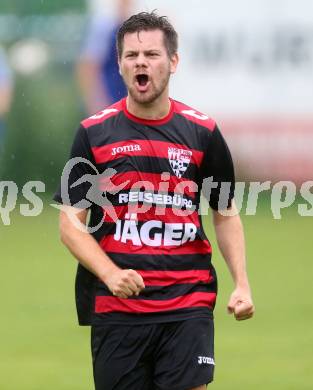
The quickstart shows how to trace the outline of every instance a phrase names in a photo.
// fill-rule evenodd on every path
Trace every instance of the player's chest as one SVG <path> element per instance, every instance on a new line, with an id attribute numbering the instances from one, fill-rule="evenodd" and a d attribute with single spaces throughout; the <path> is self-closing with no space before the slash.
<path id="1" fill-rule="evenodd" d="M 114 168 L 118 173 L 129 172 L 139 172 L 155 174 L 169 173 L 179 178 L 195 179 L 198 175 L 204 156 L 201 146 L 194 141 L 189 139 L 174 129 L 168 128 L 157 129 L 150 127 L 139 128 L 141 129 L 133 128 L 117 129 L 106 134 L 99 146 L 92 149 L 96 163 L 101 165 L 102 168 Z"/>

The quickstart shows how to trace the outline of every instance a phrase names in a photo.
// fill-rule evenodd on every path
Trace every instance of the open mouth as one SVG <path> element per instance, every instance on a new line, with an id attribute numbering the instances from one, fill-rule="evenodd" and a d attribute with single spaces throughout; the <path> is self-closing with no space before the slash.
<path id="1" fill-rule="evenodd" d="M 138 74 L 137 76 L 136 74 L 136 79 L 140 87 L 141 86 L 143 87 L 146 86 L 149 80 L 148 75 L 144 74 Z"/>

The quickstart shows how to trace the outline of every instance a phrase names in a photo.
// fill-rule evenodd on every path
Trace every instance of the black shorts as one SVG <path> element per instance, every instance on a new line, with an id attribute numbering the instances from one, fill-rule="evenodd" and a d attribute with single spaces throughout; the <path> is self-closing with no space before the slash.
<path id="1" fill-rule="evenodd" d="M 213 380 L 214 366 L 214 327 L 213 320 L 209 318 L 198 318 L 177 322 L 142 325 L 114 325 L 92 326 L 91 339 L 95 386 L 96 390 L 187 390 L 200 385 L 207 384 Z"/>

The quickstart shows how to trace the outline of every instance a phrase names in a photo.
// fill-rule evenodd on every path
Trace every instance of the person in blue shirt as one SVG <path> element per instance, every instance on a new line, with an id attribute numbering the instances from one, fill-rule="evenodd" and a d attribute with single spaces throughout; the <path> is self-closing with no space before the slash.
<path id="1" fill-rule="evenodd" d="M 129 14 L 131 10 L 132 0 L 117 0 L 116 17 L 113 18 L 103 14 L 96 15 L 92 21 L 77 65 L 77 77 L 82 96 L 83 101 L 87 114 L 92 114 L 117 101 L 126 96 L 127 92 L 126 88 L 118 69 L 116 47 L 116 33 L 120 25 Z"/>

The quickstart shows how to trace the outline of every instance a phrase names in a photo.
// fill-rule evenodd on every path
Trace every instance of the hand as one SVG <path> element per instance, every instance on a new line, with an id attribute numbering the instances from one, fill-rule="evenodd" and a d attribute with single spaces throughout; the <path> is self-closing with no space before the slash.
<path id="1" fill-rule="evenodd" d="M 117 268 L 109 273 L 109 274 L 106 278 L 105 283 L 114 296 L 126 299 L 131 296 L 134 295 L 138 296 L 141 290 L 145 288 L 143 279 L 139 273 L 134 270 L 130 269 L 121 269 Z"/>
<path id="2" fill-rule="evenodd" d="M 241 288 L 236 288 L 231 295 L 227 308 L 229 314 L 234 314 L 235 320 L 245 320 L 250 318 L 253 316 L 255 309 L 252 301 L 251 294 L 249 289 Z"/>

